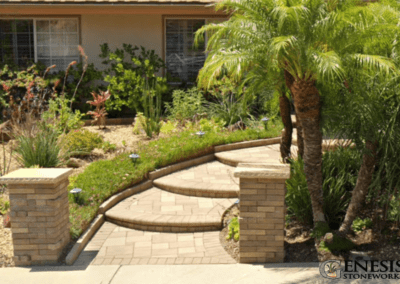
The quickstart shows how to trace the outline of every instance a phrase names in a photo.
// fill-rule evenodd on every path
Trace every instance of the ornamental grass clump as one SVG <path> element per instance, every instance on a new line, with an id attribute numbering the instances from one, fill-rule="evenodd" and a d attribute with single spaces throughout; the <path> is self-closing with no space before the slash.
<path id="1" fill-rule="evenodd" d="M 17 161 L 26 168 L 30 168 L 36 166 L 43 168 L 48 168 L 62 166 L 65 162 L 65 158 L 62 153 L 57 131 L 43 124 L 36 122 L 29 124 L 25 122 L 25 128 L 18 127 L 18 130 L 14 131 L 17 143 L 16 154 Z"/>

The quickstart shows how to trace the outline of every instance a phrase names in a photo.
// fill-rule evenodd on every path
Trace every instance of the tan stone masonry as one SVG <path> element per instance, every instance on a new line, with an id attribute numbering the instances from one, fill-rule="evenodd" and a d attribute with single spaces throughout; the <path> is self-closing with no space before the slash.
<path id="1" fill-rule="evenodd" d="M 284 262 L 284 250 L 285 196 L 285 182 L 290 176 L 290 165 L 250 163 L 240 163 L 234 172 L 234 176 L 240 178 L 240 216 L 239 220 L 240 232 L 239 250 L 240 254 L 240 263 Z"/>
<path id="2" fill-rule="evenodd" d="M 9 190 L 12 226 L 11 226 L 14 249 L 14 260 L 16 266 L 31 265 L 40 265 L 56 263 L 64 247 L 70 241 L 69 226 L 69 218 L 68 195 L 67 189 L 68 183 L 68 176 L 72 173 L 72 169 L 21 169 L 0 178 L 0 183 L 6 184 Z"/>

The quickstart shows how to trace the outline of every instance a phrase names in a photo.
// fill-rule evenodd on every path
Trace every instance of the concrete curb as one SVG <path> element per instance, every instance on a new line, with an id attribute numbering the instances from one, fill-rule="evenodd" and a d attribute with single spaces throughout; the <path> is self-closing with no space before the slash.
<path id="1" fill-rule="evenodd" d="M 97 231 L 104 222 L 105 218 L 103 214 L 100 214 L 92 221 L 90 225 L 85 232 L 78 240 L 66 257 L 66 264 L 68 265 L 72 265 L 76 260 L 79 256 L 81 252 L 87 244 L 92 237 Z"/>

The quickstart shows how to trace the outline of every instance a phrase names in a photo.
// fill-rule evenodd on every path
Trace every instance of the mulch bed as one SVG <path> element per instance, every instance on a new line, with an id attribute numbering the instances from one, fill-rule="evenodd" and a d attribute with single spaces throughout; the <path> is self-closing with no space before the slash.
<path id="1" fill-rule="evenodd" d="M 307 227 L 292 220 L 285 228 L 285 240 L 284 244 L 285 250 L 285 262 L 321 262 L 330 259 L 344 260 L 353 258 L 350 252 L 345 252 L 335 251 L 331 252 L 323 251 L 317 251 L 316 241 L 310 237 L 312 227 Z M 377 230 L 367 229 L 359 233 L 351 233 L 346 236 L 357 246 L 353 251 L 366 253 L 371 259 L 380 260 L 400 260 L 400 229 L 394 224 L 388 224 L 385 229 L 384 234 Z M 239 261 L 239 242 L 232 240 L 227 240 L 228 232 L 228 228 L 227 224 L 230 219 L 239 215 L 239 210 L 236 204 L 223 216 L 223 221 L 224 227 L 220 234 L 220 242 L 227 252 L 237 261 Z M 360 214 L 361 218 L 365 219 L 370 212 L 366 207 Z"/>

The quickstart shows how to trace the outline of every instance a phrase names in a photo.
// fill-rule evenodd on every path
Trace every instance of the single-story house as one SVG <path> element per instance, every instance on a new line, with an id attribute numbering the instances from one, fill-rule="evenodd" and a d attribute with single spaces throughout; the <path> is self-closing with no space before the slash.
<path id="1" fill-rule="evenodd" d="M 193 49 L 193 34 L 199 27 L 210 22 L 218 22 L 226 19 L 226 15 L 221 12 L 215 12 L 214 7 L 210 7 L 214 0 L 0 0 L 0 64 L 11 61 L 21 66 L 27 65 L 27 62 L 41 62 L 48 66 L 55 64 L 58 70 L 63 70 L 71 61 L 82 61 L 78 48 L 78 44 L 83 47 L 90 63 L 101 70 L 104 66 L 99 57 L 101 44 L 108 43 L 110 49 L 121 48 L 123 43 L 142 46 L 148 49 L 152 49 L 166 62 L 167 70 L 173 78 L 179 78 L 184 81 L 195 78 L 205 59 L 204 47 Z"/>

